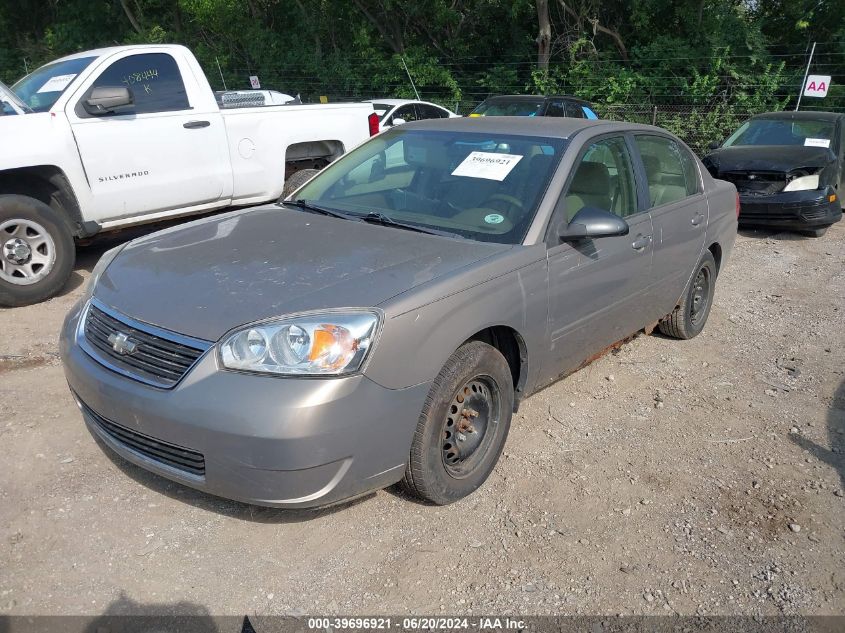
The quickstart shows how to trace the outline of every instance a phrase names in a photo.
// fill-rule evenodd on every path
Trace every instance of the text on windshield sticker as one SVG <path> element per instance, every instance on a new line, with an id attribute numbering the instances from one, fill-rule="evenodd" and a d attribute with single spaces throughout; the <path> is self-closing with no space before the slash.
<path id="1" fill-rule="evenodd" d="M 453 176 L 459 176 L 503 181 L 521 159 L 523 156 L 515 155 L 474 151 L 470 153 L 452 173 Z"/>
<path id="2" fill-rule="evenodd" d="M 822 138 L 806 138 L 804 142 L 805 146 L 817 147 L 830 148 L 830 140 Z"/>
<path id="3" fill-rule="evenodd" d="M 36 93 L 62 92 L 67 86 L 77 75 L 75 74 L 66 74 L 64 75 L 59 75 L 52 77 L 41 86 Z"/>

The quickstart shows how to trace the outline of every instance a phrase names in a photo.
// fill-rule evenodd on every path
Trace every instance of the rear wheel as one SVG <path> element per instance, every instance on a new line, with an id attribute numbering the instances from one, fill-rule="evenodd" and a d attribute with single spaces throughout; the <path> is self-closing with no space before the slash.
<path id="1" fill-rule="evenodd" d="M 47 205 L 33 198 L 16 195 L 0 196 L 0 306 L 12 307 L 32 304 L 45 300 L 60 291 L 71 274 L 75 259 L 75 247 L 70 230 L 63 218 Z"/>
<path id="2" fill-rule="evenodd" d="M 285 182 L 281 198 L 284 199 L 304 184 L 320 171 L 316 169 L 302 169 L 295 172 L 288 177 Z"/>
<path id="3" fill-rule="evenodd" d="M 405 489 L 415 496 L 438 505 L 448 504 L 467 496 L 484 483 L 497 463 L 507 437 L 512 415 L 514 398 L 511 372 L 506 360 L 498 350 L 481 341 L 472 341 L 459 348 L 450 358 L 433 383 L 420 416 L 402 483 Z"/>
<path id="4" fill-rule="evenodd" d="M 716 268 L 714 257 L 710 251 L 706 251 L 697 268 L 690 285 L 678 306 L 658 324 L 659 330 L 665 335 L 680 339 L 691 339 L 701 332 L 709 315 L 715 290 Z"/>

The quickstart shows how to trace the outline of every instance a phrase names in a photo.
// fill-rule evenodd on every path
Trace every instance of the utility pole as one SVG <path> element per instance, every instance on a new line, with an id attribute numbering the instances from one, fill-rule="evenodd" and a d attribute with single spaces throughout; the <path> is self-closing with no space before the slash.
<path id="1" fill-rule="evenodd" d="M 805 72 L 799 92 L 798 99 L 795 107 L 795 111 L 798 111 L 805 86 L 810 67 L 813 57 L 816 46 L 816 42 L 813 42 L 812 48 Z"/>

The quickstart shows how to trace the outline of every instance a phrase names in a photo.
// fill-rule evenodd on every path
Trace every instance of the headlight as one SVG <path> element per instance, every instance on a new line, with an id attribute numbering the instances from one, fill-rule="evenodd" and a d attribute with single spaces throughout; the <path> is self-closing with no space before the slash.
<path id="1" fill-rule="evenodd" d="M 84 290 L 82 300 L 83 303 L 92 297 L 97 283 L 102 274 L 119 253 L 126 246 L 127 242 L 111 249 L 105 252 L 98 261 L 92 270 L 91 275 Z"/>
<path id="2" fill-rule="evenodd" d="M 790 181 L 783 190 L 785 192 L 794 191 L 811 190 L 818 189 L 819 185 L 819 175 L 817 174 L 811 175 L 799 176 Z"/>
<path id="3" fill-rule="evenodd" d="M 246 326 L 230 334 L 218 347 L 221 364 L 228 369 L 283 375 L 340 375 L 356 372 L 361 368 L 373 345 L 382 319 L 381 313 L 374 310 L 342 310 L 289 316 Z"/>

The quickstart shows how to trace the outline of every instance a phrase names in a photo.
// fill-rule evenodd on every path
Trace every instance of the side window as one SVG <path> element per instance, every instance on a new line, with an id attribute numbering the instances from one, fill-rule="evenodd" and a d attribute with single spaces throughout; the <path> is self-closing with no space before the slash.
<path id="1" fill-rule="evenodd" d="M 684 151 L 675 141 L 664 137 L 645 135 L 636 135 L 635 139 L 641 155 L 647 178 L 651 206 L 656 207 L 678 201 L 690 195 L 689 188 L 694 185 L 695 192 L 698 192 L 697 173 L 694 164 L 685 166 Z M 695 170 L 695 182 L 690 182 L 690 170 Z M 691 157 L 687 156 L 687 161 L 691 161 Z"/>
<path id="2" fill-rule="evenodd" d="M 421 119 L 430 119 L 447 118 L 448 114 L 443 110 L 434 106 L 422 104 L 416 106 Z"/>
<path id="3" fill-rule="evenodd" d="M 576 103 L 572 102 L 566 102 L 566 116 L 573 118 L 585 118 L 585 114 L 580 105 Z"/>
<path id="4" fill-rule="evenodd" d="M 396 111 L 392 118 L 394 119 L 399 118 L 403 119 L 405 122 L 409 122 L 419 120 L 415 107 L 412 103 L 401 107 Z"/>
<path id="5" fill-rule="evenodd" d="M 623 136 L 599 140 L 590 145 L 576 167 L 566 195 L 567 220 L 570 221 L 580 209 L 590 206 L 613 212 L 623 218 L 637 212 L 637 194 L 630 155 Z"/>
<path id="6" fill-rule="evenodd" d="M 685 178 L 686 192 L 689 197 L 701 192 L 700 175 L 696 160 L 685 147 L 678 146 L 681 158 Z"/>
<path id="7" fill-rule="evenodd" d="M 163 53 L 150 53 L 130 56 L 114 62 L 96 79 L 92 87 L 105 87 L 126 86 L 132 91 L 134 98 L 134 108 L 126 110 L 120 113 L 130 112 L 135 114 L 186 110 L 190 108 L 184 84 L 176 62 L 171 55 Z"/>
<path id="8" fill-rule="evenodd" d="M 546 111 L 545 116 L 552 117 L 562 117 L 569 116 L 566 112 L 563 101 L 556 100 L 550 102 L 548 106 Z"/>

